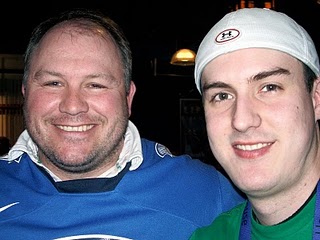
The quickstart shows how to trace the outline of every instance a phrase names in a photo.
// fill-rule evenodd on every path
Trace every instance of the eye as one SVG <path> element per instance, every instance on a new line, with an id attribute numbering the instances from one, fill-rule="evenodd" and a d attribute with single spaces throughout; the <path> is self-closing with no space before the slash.
<path id="1" fill-rule="evenodd" d="M 221 92 L 213 96 L 213 101 L 216 102 L 221 102 L 225 100 L 229 100 L 233 98 L 232 97 L 230 94 L 223 92 Z"/>
<path id="2" fill-rule="evenodd" d="M 97 89 L 101 89 L 106 88 L 106 86 L 102 84 L 96 83 L 92 83 L 88 84 L 89 89 L 90 88 Z"/>
<path id="3" fill-rule="evenodd" d="M 269 85 L 265 85 L 261 90 L 261 92 L 267 92 L 276 91 L 280 89 L 281 88 L 277 85 L 273 84 L 267 84 Z"/>
<path id="4" fill-rule="evenodd" d="M 44 86 L 53 87 L 58 87 L 62 86 L 62 83 L 58 81 L 48 81 L 43 83 Z"/>

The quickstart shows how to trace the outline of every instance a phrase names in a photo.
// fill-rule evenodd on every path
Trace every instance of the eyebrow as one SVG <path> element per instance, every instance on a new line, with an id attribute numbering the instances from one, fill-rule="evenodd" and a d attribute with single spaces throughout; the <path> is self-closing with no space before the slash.
<path id="1" fill-rule="evenodd" d="M 64 75 L 58 72 L 45 70 L 41 70 L 35 73 L 35 79 L 41 78 L 42 76 L 47 75 L 58 77 L 61 77 L 61 79 Z M 103 73 L 100 73 L 96 74 L 90 74 L 85 76 L 85 78 L 90 79 L 101 78 L 114 81 L 115 79 L 112 75 Z"/>
<path id="2" fill-rule="evenodd" d="M 260 72 L 254 75 L 248 79 L 248 82 L 257 81 L 264 79 L 271 76 L 280 75 L 290 75 L 290 71 L 286 69 L 279 67 L 276 68 L 271 70 L 265 71 Z M 208 84 L 206 82 L 203 87 L 203 92 L 211 88 L 231 88 L 231 85 L 220 81 L 216 81 Z"/>
<path id="3" fill-rule="evenodd" d="M 260 72 L 252 77 L 251 79 L 254 80 L 260 80 L 266 78 L 270 76 L 279 75 L 290 75 L 290 71 L 286 69 L 279 67 L 274 69 L 273 69 L 269 71 L 264 71 Z"/>
<path id="4" fill-rule="evenodd" d="M 210 84 L 206 83 L 203 86 L 203 92 L 205 92 L 209 89 L 214 88 L 229 88 L 232 86 L 230 85 L 220 81 L 215 81 L 217 82 L 208 83 Z"/>
<path id="5" fill-rule="evenodd" d="M 56 72 L 43 70 L 40 70 L 36 72 L 34 76 L 35 79 L 38 79 L 45 75 L 49 75 L 54 76 L 62 77 L 62 74 Z"/>

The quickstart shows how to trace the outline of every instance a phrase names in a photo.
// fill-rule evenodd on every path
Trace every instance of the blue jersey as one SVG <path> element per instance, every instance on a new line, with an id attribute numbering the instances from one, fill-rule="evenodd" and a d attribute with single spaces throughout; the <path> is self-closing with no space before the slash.
<path id="1" fill-rule="evenodd" d="M 196 228 L 210 224 L 217 215 L 240 203 L 243 199 L 235 190 L 227 179 L 212 166 L 205 164 L 186 155 L 178 156 L 173 156 L 161 145 L 142 138 L 143 164 L 135 170 L 125 172 L 114 187 L 108 190 L 89 192 L 71 192 L 58 190 L 53 180 L 32 161 L 26 153 L 21 157 L 20 161 L 10 161 L 0 160 L 0 240 L 26 240 L 75 239 L 98 239 L 175 240 L 184 240 L 189 238 L 191 234 Z M 91 184 L 100 179 L 91 179 Z"/>

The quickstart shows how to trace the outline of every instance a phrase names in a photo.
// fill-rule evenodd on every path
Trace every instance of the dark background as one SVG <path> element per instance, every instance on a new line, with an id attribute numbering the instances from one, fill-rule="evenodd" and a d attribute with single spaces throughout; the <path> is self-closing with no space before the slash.
<path id="1" fill-rule="evenodd" d="M 211 1 L 205 0 L 189 1 L 167 0 L 145 1 L 110 1 L 106 0 L 66 1 L 30 1 L 24 2 L 12 1 L 2 5 L 0 15 L 0 54 L 23 54 L 32 30 L 39 22 L 58 12 L 69 8 L 82 7 L 98 9 L 104 12 L 116 21 L 124 30 L 131 44 L 133 55 L 133 80 L 137 86 L 137 92 L 134 100 L 132 120 L 138 127 L 142 136 L 158 141 L 170 148 L 175 153 L 181 152 L 180 135 L 180 98 L 200 98 L 193 81 L 193 67 L 181 67 L 169 65 L 170 58 L 178 48 L 189 48 L 196 51 L 202 39 L 209 30 L 220 18 L 231 10 L 237 1 L 231 0 L 215 0 Z M 300 23 L 312 35 L 319 53 L 320 35 L 320 5 L 314 0 L 295 1 L 287 0 L 275 0 L 275 9 L 284 12 Z"/>

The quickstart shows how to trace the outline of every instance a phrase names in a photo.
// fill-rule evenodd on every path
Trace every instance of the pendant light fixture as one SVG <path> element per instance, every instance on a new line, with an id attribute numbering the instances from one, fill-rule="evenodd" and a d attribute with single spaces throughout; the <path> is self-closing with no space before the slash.
<path id="1" fill-rule="evenodd" d="M 195 52 L 189 49 L 184 49 L 186 48 L 182 49 L 181 49 L 175 52 L 171 59 L 170 64 L 174 65 L 183 66 L 193 66 L 195 63 L 195 59 L 196 55 Z"/>

